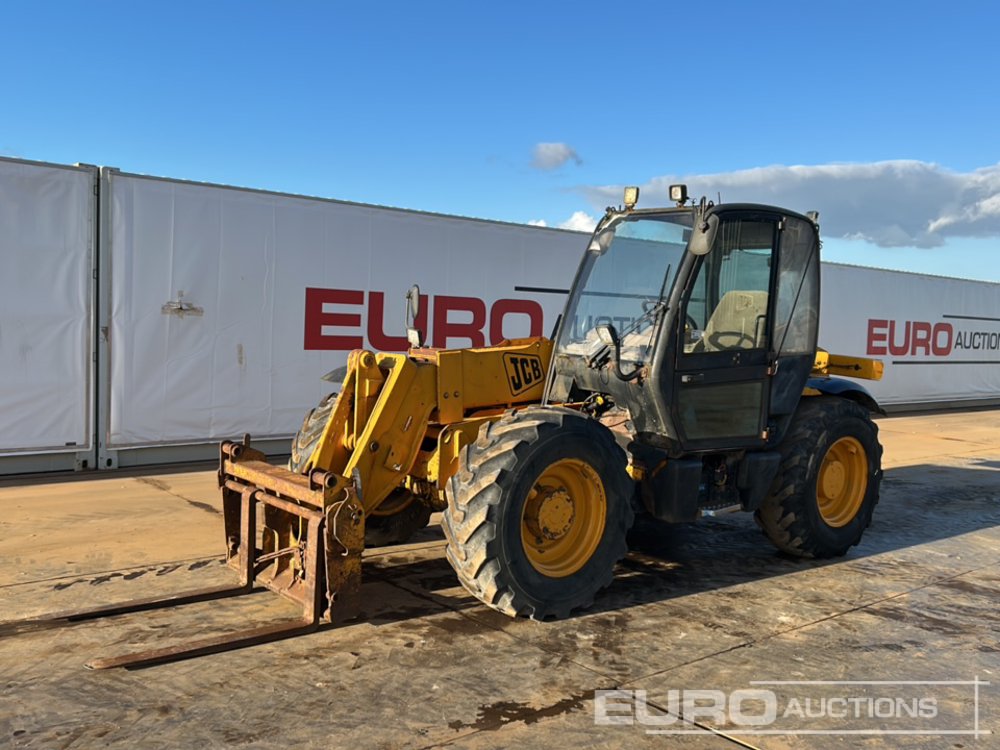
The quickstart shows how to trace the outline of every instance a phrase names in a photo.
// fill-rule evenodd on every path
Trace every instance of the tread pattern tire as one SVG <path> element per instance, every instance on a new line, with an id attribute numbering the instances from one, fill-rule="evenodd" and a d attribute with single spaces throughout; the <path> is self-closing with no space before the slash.
<path id="1" fill-rule="evenodd" d="M 782 551 L 798 557 L 819 558 L 842 556 L 851 547 L 859 543 L 865 529 L 869 526 L 878 500 L 882 472 L 881 465 L 882 447 L 878 439 L 878 429 L 866 408 L 855 402 L 841 397 L 809 397 L 802 400 L 787 434 L 778 449 L 782 456 L 781 464 L 767 496 L 754 516 L 767 537 Z M 821 465 L 829 447 L 841 437 L 854 437 L 864 447 L 868 465 L 868 479 L 865 495 L 853 519 L 842 527 L 832 527 L 825 522 L 819 512 L 816 493 L 816 485 Z"/>
<path id="2" fill-rule="evenodd" d="M 448 481 L 447 492 L 448 506 L 444 512 L 442 525 L 448 542 L 447 557 L 464 587 L 485 605 L 511 616 L 525 615 L 537 620 L 568 617 L 572 610 L 590 606 L 597 592 L 612 583 L 615 565 L 627 552 L 626 535 L 634 519 L 631 500 L 635 488 L 626 471 L 627 458 L 609 430 L 598 422 L 571 409 L 559 407 L 530 407 L 505 414 L 499 421 L 483 424 L 476 441 L 462 449 L 459 471 Z M 546 467 L 566 457 L 585 460 L 603 481 L 607 504 L 604 532 L 594 553 L 578 571 L 561 578 L 549 578 L 534 570 L 521 543 L 521 515 L 528 492 Z"/>
<path id="3" fill-rule="evenodd" d="M 386 546 L 407 542 L 417 531 L 427 526 L 432 512 L 431 508 L 414 496 L 407 505 L 397 512 L 386 515 L 368 514 L 365 520 L 365 547 Z M 394 494 L 412 495 L 409 491 L 401 488 L 394 491 Z M 385 502 L 391 502 L 394 495 L 390 495 Z"/>
<path id="4" fill-rule="evenodd" d="M 307 414 L 299 430 L 293 438 L 291 448 L 291 455 L 288 467 L 291 471 L 299 473 L 305 465 L 312 453 L 330 416 L 338 394 L 333 392 L 325 397 L 319 404 Z"/>
<path id="5" fill-rule="evenodd" d="M 379 515 L 369 514 L 366 519 L 365 542 L 367 547 L 384 546 L 404 543 L 415 533 L 426 526 L 431 514 L 431 509 L 418 500 L 414 499 L 397 513 L 389 515 Z M 313 409 L 306 416 L 301 427 L 292 440 L 291 455 L 288 465 L 289 470 L 298 473 L 302 470 L 314 450 L 333 409 L 338 393 L 332 393 L 327 396 Z"/>

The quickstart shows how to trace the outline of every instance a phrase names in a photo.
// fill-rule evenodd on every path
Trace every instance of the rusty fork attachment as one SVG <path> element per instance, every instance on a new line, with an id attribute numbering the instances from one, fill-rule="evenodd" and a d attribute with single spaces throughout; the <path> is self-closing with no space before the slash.
<path id="1" fill-rule="evenodd" d="M 267 463 L 264 454 L 250 447 L 248 434 L 241 443 L 225 441 L 220 446 L 218 481 L 222 490 L 228 564 L 239 572 L 239 585 L 181 592 L 159 598 L 137 599 L 119 604 L 65 612 L 13 622 L 4 625 L 45 628 L 64 624 L 250 594 L 256 582 L 302 605 L 302 618 L 195 640 L 173 646 L 90 660 L 86 665 L 90 669 L 146 666 L 256 645 L 314 631 L 323 620 L 336 623 L 356 617 L 360 607 L 361 555 L 364 545 L 364 513 L 353 482 L 330 472 L 314 469 L 307 477 Z M 259 519 L 262 523 L 261 546 L 257 545 Z"/>

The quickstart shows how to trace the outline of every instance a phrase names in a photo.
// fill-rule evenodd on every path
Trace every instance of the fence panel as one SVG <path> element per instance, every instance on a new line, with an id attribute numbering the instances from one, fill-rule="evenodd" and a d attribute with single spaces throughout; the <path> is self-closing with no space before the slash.
<path id="1" fill-rule="evenodd" d="M 0 163 L 0 473 L 38 469 L 77 468 L 93 465 L 93 342 L 94 262 L 97 170 L 93 167 L 73 167 L 1 158 Z"/>

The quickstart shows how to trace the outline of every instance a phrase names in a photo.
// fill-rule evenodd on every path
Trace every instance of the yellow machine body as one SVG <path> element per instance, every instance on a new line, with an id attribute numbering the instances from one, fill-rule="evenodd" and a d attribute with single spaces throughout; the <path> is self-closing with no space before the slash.
<path id="1" fill-rule="evenodd" d="M 884 370 L 884 365 L 880 360 L 831 354 L 823 349 L 818 349 L 812 371 L 813 376 L 839 376 L 876 381 L 881 380 Z"/>
<path id="2" fill-rule="evenodd" d="M 475 440 L 483 423 L 499 419 L 507 409 L 541 402 L 553 343 L 545 338 L 510 340 L 490 348 L 450 350 L 415 348 L 403 355 L 356 350 L 349 355 L 345 379 L 318 441 L 299 473 L 271 465 L 248 445 L 223 444 L 219 477 L 224 496 L 230 562 L 240 564 L 242 505 L 247 495 L 265 504 L 263 529 L 257 561 L 257 578 L 279 593 L 302 602 L 310 578 L 321 578 L 317 590 L 326 595 L 314 605 L 315 615 L 337 620 L 355 615 L 360 578 L 360 553 L 364 546 L 364 523 L 395 490 L 404 489 L 432 509 L 445 509 L 445 484 L 456 473 L 462 448 Z M 869 379 L 881 378 L 882 364 L 877 361 L 818 352 L 813 376 L 840 374 Z M 312 512 L 324 514 L 325 523 L 311 534 L 306 520 Z M 305 554 L 323 540 L 321 555 Z M 311 573 L 307 560 L 320 567 Z M 804 396 L 819 395 L 807 387 Z"/>

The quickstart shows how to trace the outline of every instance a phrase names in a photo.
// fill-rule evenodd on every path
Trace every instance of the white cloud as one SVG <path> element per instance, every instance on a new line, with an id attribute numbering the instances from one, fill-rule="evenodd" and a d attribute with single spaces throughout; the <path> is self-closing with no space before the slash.
<path id="1" fill-rule="evenodd" d="M 686 182 L 693 197 L 704 195 L 715 201 L 719 192 L 725 202 L 750 202 L 769 203 L 800 211 L 819 210 L 822 231 L 825 236 L 864 240 L 883 247 L 938 247 L 949 237 L 1000 237 L 1000 164 L 960 173 L 932 163 L 908 160 L 897 160 L 862 164 L 833 164 L 806 166 L 771 166 L 725 173 L 702 175 L 667 175 L 655 178 L 643 185 L 640 206 L 668 205 L 667 189 L 670 184 Z M 622 188 L 616 185 L 583 189 L 595 206 L 621 203 Z"/>
<path id="2" fill-rule="evenodd" d="M 597 219 L 583 211 L 576 211 L 566 220 L 559 224 L 559 228 L 576 231 L 588 232 L 592 232 L 596 225 Z"/>
<path id="3" fill-rule="evenodd" d="M 528 221 L 527 224 L 531 226 L 544 227 L 548 226 L 547 222 L 543 219 L 534 219 Z"/>
<path id="4" fill-rule="evenodd" d="M 532 166 L 541 170 L 551 170 L 559 168 L 572 160 L 577 166 L 583 163 L 574 149 L 565 143 L 539 143 L 534 146 Z"/>

